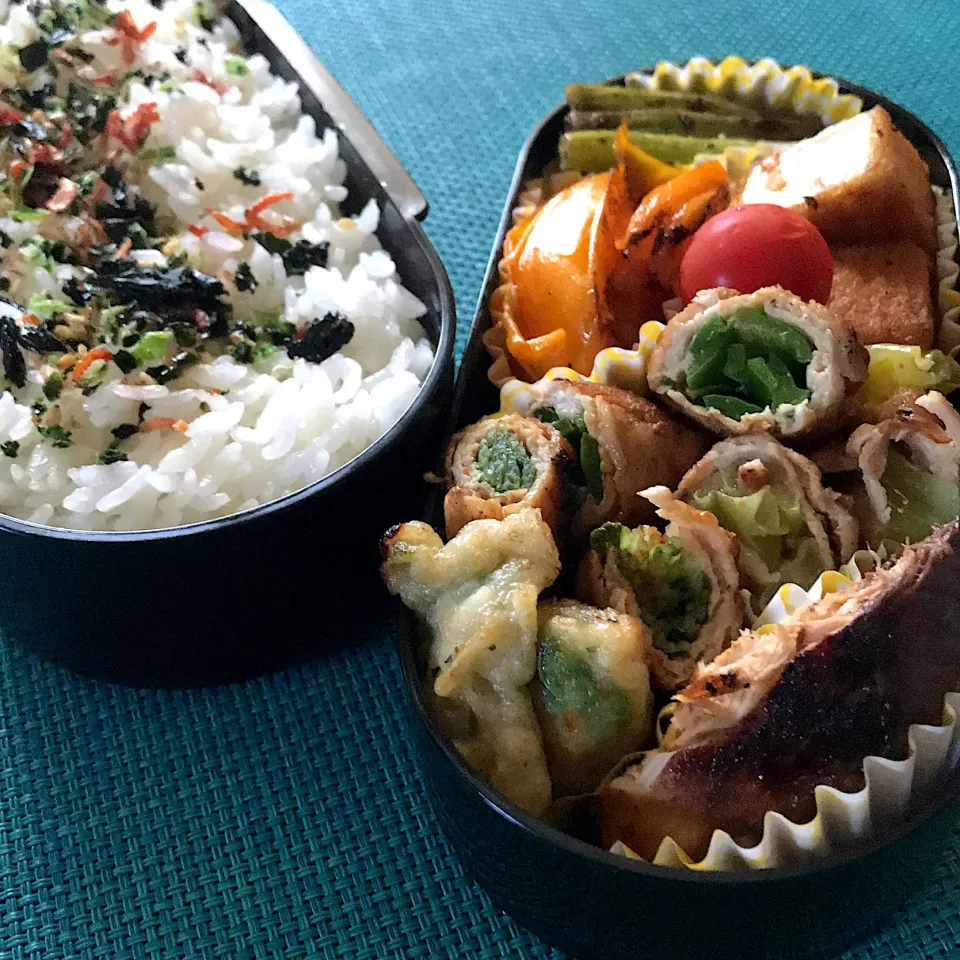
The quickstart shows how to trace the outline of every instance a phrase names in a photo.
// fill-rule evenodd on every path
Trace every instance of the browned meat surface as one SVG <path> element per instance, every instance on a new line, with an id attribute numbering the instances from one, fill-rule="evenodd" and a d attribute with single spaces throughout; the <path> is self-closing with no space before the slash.
<path id="1" fill-rule="evenodd" d="M 538 508 L 544 521 L 555 535 L 560 530 L 565 471 L 574 458 L 574 453 L 569 444 L 553 427 L 538 420 L 512 414 L 500 417 L 486 417 L 456 434 L 449 441 L 445 458 L 445 479 L 448 489 L 444 502 L 446 537 L 451 539 L 466 523 L 479 519 L 502 519 L 530 507 Z M 499 492 L 486 483 L 477 471 L 477 458 L 482 441 L 490 432 L 509 429 L 526 450 L 536 471 L 534 482 L 530 486 Z"/>
<path id="2" fill-rule="evenodd" d="M 813 787 L 821 783 L 852 791 L 861 787 L 863 756 L 905 757 L 907 728 L 912 723 L 940 723 L 944 695 L 960 685 L 960 627 L 956 585 L 960 571 L 958 523 L 938 529 L 889 568 L 868 576 L 847 594 L 831 596 L 780 626 L 782 670 L 753 647 L 770 648 L 763 635 L 745 634 L 708 668 L 715 676 L 699 672 L 681 697 L 681 729 L 672 751 L 655 751 L 606 785 L 597 796 L 604 844 L 620 839 L 639 854 L 651 859 L 665 835 L 674 837 L 692 857 L 703 857 L 714 829 L 726 830 L 740 843 L 755 844 L 762 834 L 764 811 L 773 809 L 801 823 L 815 813 Z M 741 698 L 721 710 L 723 697 Z M 751 693 L 753 679 L 762 688 L 759 697 Z"/>

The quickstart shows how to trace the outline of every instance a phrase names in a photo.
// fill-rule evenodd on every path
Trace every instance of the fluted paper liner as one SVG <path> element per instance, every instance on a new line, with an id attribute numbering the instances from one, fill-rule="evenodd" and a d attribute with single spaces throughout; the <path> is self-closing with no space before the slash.
<path id="1" fill-rule="evenodd" d="M 953 198 L 935 185 L 933 189 L 936 201 L 937 241 L 936 265 L 938 282 L 938 307 L 941 317 L 941 322 L 937 346 L 946 353 L 956 352 L 960 346 L 960 292 L 956 288 L 960 268 L 955 259 L 958 241 L 958 230 Z"/>
<path id="2" fill-rule="evenodd" d="M 772 59 L 764 58 L 751 65 L 738 56 L 729 56 L 717 63 L 702 57 L 694 57 L 682 66 L 667 61 L 658 63 L 651 73 L 635 72 L 627 74 L 626 82 L 656 90 L 677 90 L 693 92 L 711 92 L 747 103 L 761 104 L 780 109 L 791 109 L 799 114 L 816 115 L 827 125 L 856 115 L 862 108 L 862 101 L 854 95 L 840 93 L 837 81 L 828 77 L 817 79 L 805 66 L 796 66 L 785 69 Z"/>
<path id="3" fill-rule="evenodd" d="M 694 862 L 672 838 L 662 840 L 653 862 L 659 865 L 698 870 L 748 870 L 790 865 L 817 860 L 865 840 L 901 819 L 913 807 L 925 798 L 945 773 L 955 768 L 960 757 L 960 693 L 951 693 L 945 697 L 942 726 L 914 724 L 908 728 L 908 758 L 899 761 L 868 755 L 863 762 L 865 788 L 855 793 L 847 793 L 823 784 L 815 788 L 816 815 L 809 823 L 797 824 L 777 812 L 767 811 L 761 841 L 753 847 L 741 847 L 725 831 L 715 830 L 704 859 Z M 787 617 L 800 607 L 858 581 L 876 558 L 862 551 L 839 571 L 826 571 L 808 592 L 791 583 L 780 588 L 754 626 L 761 630 Z M 641 858 L 619 841 L 609 851 L 635 859 Z"/>
<path id="4" fill-rule="evenodd" d="M 515 413 L 527 416 L 540 393 L 540 385 L 557 379 L 601 383 L 626 389 L 641 395 L 647 392 L 646 366 L 649 356 L 665 325 L 656 321 L 649 321 L 640 328 L 637 344 L 633 350 L 618 348 L 607 348 L 597 354 L 590 377 L 586 377 L 571 368 L 563 367 L 552 368 L 538 381 L 531 383 L 510 377 L 502 384 L 500 394 L 501 403 L 500 414 Z"/>

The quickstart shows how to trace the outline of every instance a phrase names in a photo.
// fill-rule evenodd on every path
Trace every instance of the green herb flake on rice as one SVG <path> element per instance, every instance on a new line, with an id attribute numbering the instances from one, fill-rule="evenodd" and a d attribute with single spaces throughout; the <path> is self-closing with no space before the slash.
<path id="1" fill-rule="evenodd" d="M 131 0 L 109 8 L 98 0 L 11 5 L 0 18 L 0 230 L 0 288 L 25 316 L 0 311 L 0 512 L 35 522 L 84 529 L 145 529 L 202 521 L 279 497 L 327 475 L 362 451 L 394 424 L 413 400 L 434 359 L 420 320 L 425 307 L 403 287 L 392 260 L 376 240 L 379 212 L 373 200 L 361 206 L 350 231 L 339 228 L 346 176 L 335 131 L 317 130 L 292 85 L 271 73 L 262 56 L 243 51 L 237 29 L 206 3 Z"/>

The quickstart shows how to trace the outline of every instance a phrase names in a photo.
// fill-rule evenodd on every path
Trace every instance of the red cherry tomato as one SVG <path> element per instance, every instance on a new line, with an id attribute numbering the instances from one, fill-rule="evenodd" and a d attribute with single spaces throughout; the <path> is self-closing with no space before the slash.
<path id="1" fill-rule="evenodd" d="M 718 287 L 728 287 L 743 293 L 750 293 L 767 286 L 779 285 L 803 299 L 826 303 L 829 298 L 833 277 L 833 259 L 825 239 L 809 221 L 791 210 L 773 204 L 755 204 L 726 210 L 711 219 L 694 234 L 681 265 L 680 286 L 684 302 L 688 302 L 701 290 Z"/>

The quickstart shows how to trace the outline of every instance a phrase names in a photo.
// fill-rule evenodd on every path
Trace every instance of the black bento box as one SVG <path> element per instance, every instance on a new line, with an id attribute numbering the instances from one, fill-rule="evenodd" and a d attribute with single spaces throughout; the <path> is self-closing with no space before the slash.
<path id="1" fill-rule="evenodd" d="M 732 873 L 673 869 L 610 854 L 567 835 L 529 816 L 475 774 L 445 735 L 432 722 L 423 697 L 418 627 L 413 616 L 404 610 L 399 630 L 399 654 L 423 775 L 441 826 L 471 875 L 486 889 L 494 903 L 550 944 L 581 960 L 610 960 L 669 957 L 824 957 L 865 935 L 923 885 L 949 845 L 949 834 L 960 811 L 960 770 L 953 773 L 927 803 L 893 831 L 840 855 L 810 865 Z M 561 105 L 534 129 L 522 150 L 501 221 L 456 385 L 449 429 L 453 431 L 499 408 L 497 391 L 486 378 L 490 360 L 480 338 L 490 325 L 488 301 L 497 284 L 502 247 L 523 182 L 540 175 L 555 156 L 567 108 Z M 860 96 L 866 109 L 881 104 L 929 165 L 932 183 L 944 189 L 960 213 L 957 171 L 942 142 L 915 116 L 877 93 L 839 79 L 840 92 Z M 439 497 L 427 519 L 442 527 Z"/>
<path id="2" fill-rule="evenodd" d="M 263 0 L 232 0 L 222 12 L 237 25 L 246 49 L 263 54 L 279 76 L 298 83 L 304 111 L 315 118 L 318 128 L 337 127 L 341 156 L 347 165 L 348 212 L 356 212 L 373 196 L 381 209 L 378 236 L 393 258 L 403 284 L 428 306 L 423 324 L 435 348 L 435 361 L 413 405 L 384 436 L 353 460 L 320 481 L 272 503 L 204 523 L 144 532 L 77 532 L 0 517 L 0 621 L 5 635 L 33 652 L 100 679 L 141 685 L 196 684 L 241 678 L 340 643 L 352 634 L 356 609 L 363 609 L 365 592 L 376 590 L 377 536 L 386 526 L 424 507 L 420 474 L 438 444 L 452 385 L 455 305 L 447 274 L 418 221 L 428 212 L 425 199 L 364 117 L 278 11 Z"/>

